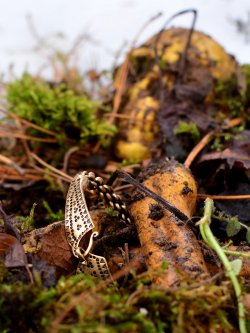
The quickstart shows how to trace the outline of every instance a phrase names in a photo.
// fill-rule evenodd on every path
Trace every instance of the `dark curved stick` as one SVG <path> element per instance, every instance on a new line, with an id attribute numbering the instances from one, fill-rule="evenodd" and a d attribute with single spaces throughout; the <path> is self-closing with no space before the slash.
<path id="1" fill-rule="evenodd" d="M 156 201 L 172 213 L 180 220 L 184 222 L 188 222 L 189 218 L 177 208 L 164 199 L 160 196 L 152 191 L 148 188 L 140 183 L 128 174 L 125 172 L 121 170 L 116 170 L 112 175 L 107 183 L 109 185 L 111 185 L 117 177 L 119 177 L 127 181 L 134 186 L 143 193 L 147 195 Z"/>
<path id="2" fill-rule="evenodd" d="M 187 9 L 177 13 L 172 16 L 166 21 L 161 29 L 158 33 L 154 42 L 153 48 L 155 55 L 155 60 L 159 68 L 160 78 L 160 101 L 161 105 L 164 99 L 163 92 L 164 92 L 163 85 L 163 78 L 160 63 L 159 57 L 157 51 L 157 45 L 162 34 L 171 21 L 177 17 L 181 15 L 189 13 L 193 13 L 193 18 L 191 26 L 189 32 L 186 45 L 180 59 L 178 75 L 177 76 L 176 83 L 180 83 L 182 78 L 186 62 L 188 48 L 189 48 L 191 42 L 191 38 L 193 33 L 197 17 L 197 11 L 194 9 Z"/>

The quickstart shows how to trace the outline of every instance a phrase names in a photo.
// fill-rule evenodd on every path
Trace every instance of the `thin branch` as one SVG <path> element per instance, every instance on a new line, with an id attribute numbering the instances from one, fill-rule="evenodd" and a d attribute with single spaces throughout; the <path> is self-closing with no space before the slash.
<path id="1" fill-rule="evenodd" d="M 51 170 L 57 174 L 61 175 L 63 177 L 68 181 L 71 181 L 72 179 L 73 178 L 64 172 L 60 170 L 59 170 L 52 166 L 47 163 L 40 158 L 34 153 L 31 152 L 30 154 L 32 158 L 33 158 L 42 165 Z"/>
<path id="2" fill-rule="evenodd" d="M 197 197 L 200 199 L 204 199 L 208 198 L 216 200 L 235 200 L 250 199 L 250 194 L 244 195 L 218 195 L 202 194 L 197 194 Z"/>
<path id="3" fill-rule="evenodd" d="M 72 154 L 80 149 L 78 146 L 74 146 L 76 147 L 71 147 L 65 154 L 64 156 L 63 167 L 62 171 L 66 173 L 67 171 L 68 166 L 69 162 L 69 160 Z"/>
<path id="4" fill-rule="evenodd" d="M 114 115 L 117 113 L 120 106 L 123 93 L 127 79 L 128 71 L 131 55 L 135 47 L 137 41 L 142 32 L 144 31 L 147 26 L 157 19 L 163 14 L 161 13 L 157 13 L 159 14 L 155 15 L 148 20 L 141 28 L 135 37 L 131 44 L 131 46 L 126 58 L 124 62 L 120 68 L 120 72 L 118 74 L 117 82 L 118 80 L 117 87 L 118 87 L 115 94 L 114 99 L 112 116 L 109 121 L 112 123 L 114 119 Z"/>
<path id="5" fill-rule="evenodd" d="M 185 167 L 190 168 L 190 167 L 192 163 L 198 155 L 207 145 L 210 142 L 214 135 L 214 131 L 212 131 L 205 135 L 199 142 L 191 151 L 187 157 L 184 163 L 184 165 Z"/>
<path id="6" fill-rule="evenodd" d="M 110 185 L 117 177 L 118 176 L 127 181 L 131 184 L 135 186 L 138 190 L 147 195 L 159 203 L 173 214 L 179 219 L 184 222 L 188 221 L 189 219 L 184 213 L 157 194 L 152 191 L 148 188 L 140 183 L 128 174 L 122 170 L 118 170 L 114 172 L 114 173 L 110 178 L 107 184 Z"/>
<path id="7" fill-rule="evenodd" d="M 0 162 L 4 163 L 16 170 L 20 175 L 24 175 L 25 171 L 23 168 L 22 168 L 15 162 L 9 158 L 1 154 L 0 155 Z"/>
<path id="8" fill-rule="evenodd" d="M 187 51 L 190 45 L 191 39 L 195 24 L 197 15 L 197 11 L 194 9 L 188 9 L 179 12 L 170 17 L 164 24 L 162 28 L 157 35 L 154 42 L 153 48 L 155 55 L 155 60 L 158 66 L 159 70 L 160 80 L 159 79 L 160 87 L 160 104 L 162 104 L 164 100 L 164 86 L 163 77 L 161 69 L 159 56 L 157 50 L 157 46 L 159 41 L 162 34 L 165 30 L 166 28 L 172 20 L 181 15 L 189 13 L 193 13 L 193 19 L 191 27 L 188 36 L 187 43 L 186 43 L 184 51 L 182 53 L 179 65 L 179 70 L 177 78 L 177 81 L 180 81 L 182 77 L 186 61 L 187 53 Z"/>
<path id="9" fill-rule="evenodd" d="M 38 172 L 44 176 L 44 174 L 54 178 L 58 180 L 58 179 L 62 181 L 70 182 L 70 180 L 58 174 L 56 174 L 53 172 L 47 169 L 44 169 L 39 167 L 35 165 L 32 165 L 32 166 L 35 170 L 40 171 Z M 44 179 L 43 177 L 42 179 Z"/>
<path id="10" fill-rule="evenodd" d="M 19 117 L 13 113 L 9 111 L 7 111 L 0 109 L 0 113 L 1 112 L 9 116 L 14 119 L 19 121 L 25 125 L 27 125 L 27 126 L 35 129 L 39 131 L 47 134 L 52 136 L 56 136 L 57 134 L 57 133 L 43 128 L 33 123 Z"/>
<path id="11" fill-rule="evenodd" d="M 42 138 L 30 136 L 24 134 L 18 133 L 4 132 L 0 132 L 0 137 L 12 137 L 21 139 L 26 140 L 42 142 L 53 143 L 57 142 L 56 141 L 56 139 Z"/>
<path id="12" fill-rule="evenodd" d="M 184 163 L 185 166 L 189 168 L 195 159 L 198 155 L 208 144 L 216 134 L 218 132 L 214 131 L 210 131 L 212 132 L 207 133 L 191 151 L 187 157 Z M 239 125 L 242 124 L 243 120 L 242 118 L 238 117 L 225 122 L 222 126 L 223 129 L 229 129 Z"/>

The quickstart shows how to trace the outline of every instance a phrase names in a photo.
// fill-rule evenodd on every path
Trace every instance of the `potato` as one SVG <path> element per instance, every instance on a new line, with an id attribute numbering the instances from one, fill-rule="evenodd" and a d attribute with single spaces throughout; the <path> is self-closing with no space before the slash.
<path id="1" fill-rule="evenodd" d="M 118 121 L 119 133 L 116 143 L 116 155 L 122 159 L 131 160 L 138 162 L 152 157 L 159 146 L 159 131 L 167 126 L 157 126 L 156 120 L 162 118 L 157 116 L 161 112 L 160 97 L 164 92 L 164 98 L 163 103 L 169 107 L 176 102 L 169 97 L 174 90 L 178 102 L 182 101 L 185 102 L 188 96 L 194 103 L 214 103 L 214 90 L 217 81 L 227 81 L 238 74 L 239 68 L 235 59 L 224 50 L 223 47 L 206 34 L 198 31 L 193 31 L 191 42 L 186 55 L 186 59 L 184 69 L 180 80 L 180 62 L 188 39 L 189 29 L 179 28 L 172 28 L 161 33 L 160 38 L 156 44 L 157 35 L 153 36 L 141 46 L 131 51 L 128 56 L 129 62 L 123 105 L 125 106 L 119 112 L 123 115 L 129 116 L 132 120 L 122 120 Z M 114 85 L 116 90 L 121 81 L 122 67 L 117 72 L 114 81 Z M 152 124 L 143 122 L 142 119 L 152 120 Z M 155 50 L 157 50 L 158 58 L 158 62 L 155 55 Z M 164 121 L 169 121 L 165 117 Z"/>
<path id="2" fill-rule="evenodd" d="M 152 278 L 155 283 L 168 287 L 179 283 L 183 276 L 198 276 L 202 273 L 207 273 L 207 270 L 202 253 L 197 240 L 189 227 L 183 222 L 177 219 L 175 215 L 158 204 L 155 200 L 150 197 L 141 196 L 137 194 L 134 201 L 131 206 L 131 215 L 133 216 L 137 229 L 142 249 L 149 272 L 154 273 L 160 270 L 165 261 L 168 267 L 164 273 Z M 197 191 L 196 183 L 191 173 L 182 165 L 174 161 L 170 161 L 154 167 L 150 167 L 144 170 L 143 185 L 162 197 L 178 209 L 190 219 L 195 211 Z"/>

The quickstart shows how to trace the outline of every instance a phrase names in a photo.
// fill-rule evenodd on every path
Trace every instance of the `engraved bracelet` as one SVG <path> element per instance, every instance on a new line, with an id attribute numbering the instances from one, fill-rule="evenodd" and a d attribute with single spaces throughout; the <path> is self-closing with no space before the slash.
<path id="1" fill-rule="evenodd" d="M 67 240 L 72 249 L 74 256 L 81 260 L 79 261 L 77 272 L 82 272 L 101 279 L 105 279 L 111 276 L 105 257 L 95 255 L 91 253 L 93 245 L 93 239 L 100 234 L 96 231 L 92 232 L 90 237 L 88 246 L 84 249 L 80 247 L 80 242 L 87 233 L 92 230 L 95 226 L 89 213 L 84 193 L 87 189 L 98 194 L 106 204 L 118 212 L 118 217 L 125 222 L 130 223 L 131 221 L 126 206 L 122 201 L 119 195 L 115 194 L 111 186 L 103 184 L 103 179 L 100 177 L 96 177 L 94 173 L 92 172 L 83 171 L 75 176 L 71 182 L 67 195 L 65 211 L 65 228 Z"/>

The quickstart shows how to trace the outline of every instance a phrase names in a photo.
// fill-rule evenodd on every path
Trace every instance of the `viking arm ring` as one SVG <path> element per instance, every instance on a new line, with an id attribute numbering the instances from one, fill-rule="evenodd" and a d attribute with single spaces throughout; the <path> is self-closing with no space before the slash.
<path id="1" fill-rule="evenodd" d="M 116 195 L 110 186 L 103 184 L 103 179 L 100 177 L 96 177 L 94 173 L 83 171 L 75 176 L 72 181 L 69 188 L 66 200 L 65 215 L 65 228 L 67 240 L 72 249 L 74 256 L 78 258 L 80 261 L 78 265 L 77 272 L 81 272 L 95 277 L 101 279 L 111 278 L 111 274 L 108 267 L 107 262 L 105 258 L 91 253 L 94 238 L 99 235 L 97 231 L 91 233 L 88 246 L 84 249 L 80 247 L 80 242 L 87 233 L 95 227 L 87 207 L 84 193 L 87 189 L 98 194 L 102 198 L 105 203 L 115 209 L 118 213 L 118 217 L 124 221 L 130 223 L 131 221 L 125 205 L 117 194 Z"/>

